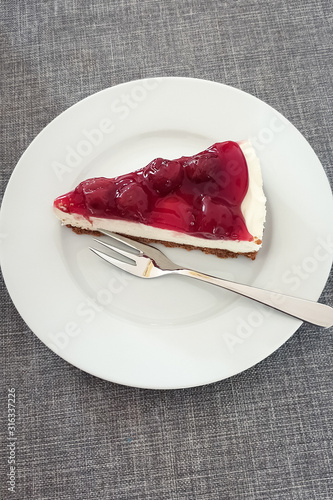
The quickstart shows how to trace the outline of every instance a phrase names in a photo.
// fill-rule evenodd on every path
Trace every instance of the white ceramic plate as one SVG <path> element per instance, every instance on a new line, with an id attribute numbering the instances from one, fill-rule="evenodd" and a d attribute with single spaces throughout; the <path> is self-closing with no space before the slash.
<path id="1" fill-rule="evenodd" d="M 318 300 L 328 277 L 332 262 L 332 232 L 333 208 L 331 191 L 321 164 L 305 139 L 287 120 L 265 103 L 239 90 L 213 82 L 183 78 L 162 78 L 131 82 L 107 89 L 83 100 L 60 115 L 39 134 L 21 158 L 8 184 L 1 211 L 1 264 L 7 287 L 19 312 L 27 324 L 42 341 L 65 360 L 85 371 L 112 382 L 145 388 L 182 388 L 210 383 L 237 374 L 267 357 L 287 340 L 300 325 L 300 321 L 218 288 L 183 277 L 169 276 L 154 280 L 142 280 L 112 268 L 87 250 L 92 241 L 91 236 L 78 236 L 60 225 L 52 213 L 52 202 L 55 197 L 70 190 L 83 179 L 99 175 L 114 176 L 143 166 L 156 156 L 175 157 L 196 153 L 217 141 L 251 139 L 261 161 L 268 209 L 263 248 L 254 262 L 244 258 L 223 260 L 194 251 L 171 249 L 164 250 L 177 263 L 215 275 L 313 300 Z"/>

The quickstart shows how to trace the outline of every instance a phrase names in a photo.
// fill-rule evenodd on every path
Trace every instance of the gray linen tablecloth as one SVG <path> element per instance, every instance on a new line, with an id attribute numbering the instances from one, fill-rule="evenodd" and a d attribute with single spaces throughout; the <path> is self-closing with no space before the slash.
<path id="1" fill-rule="evenodd" d="M 0 409 L 1 461 L 1 498 L 34 499 L 194 500 L 229 499 L 310 499 L 333 499 L 332 444 L 333 415 L 332 328 L 327 330 L 304 324 L 287 343 L 267 359 L 245 372 L 224 381 L 192 389 L 159 391 L 131 388 L 100 380 L 70 365 L 47 348 L 28 328 L 17 312 L 2 280 L 1 285 L 1 402 Z M 230 1 L 192 0 L 181 1 L 115 0 L 78 1 L 74 0 L 10 0 L 1 3 L 1 195 L 18 160 L 35 136 L 58 114 L 83 98 L 104 88 L 135 79 L 160 76 L 186 76 L 226 83 L 256 96 L 277 109 L 297 127 L 315 150 L 332 185 L 332 3 L 328 0 L 301 1 L 245 0 Z M 12 450 L 8 435 L 8 391 L 11 387 L 16 391 L 16 443 Z M 333 280 L 331 276 L 319 301 L 332 305 Z M 9 459 L 15 454 L 15 491 L 8 490 L 11 473 Z"/>

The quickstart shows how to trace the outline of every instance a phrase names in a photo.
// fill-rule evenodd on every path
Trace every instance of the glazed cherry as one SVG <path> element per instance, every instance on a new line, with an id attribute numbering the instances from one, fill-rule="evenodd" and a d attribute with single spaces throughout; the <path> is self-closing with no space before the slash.
<path id="1" fill-rule="evenodd" d="M 94 215 L 99 215 L 103 216 L 103 213 L 112 211 L 115 206 L 115 198 L 117 187 L 115 183 L 105 182 L 105 178 L 97 178 L 93 180 L 95 182 L 89 182 L 85 181 L 81 183 L 82 191 L 86 206 L 90 213 Z"/>
<path id="2" fill-rule="evenodd" d="M 148 185 L 158 193 L 162 195 L 168 194 L 175 189 L 181 184 L 183 177 L 183 168 L 180 162 L 165 160 L 161 158 L 157 158 L 147 165 L 143 172 L 143 173 Z"/>
<path id="3" fill-rule="evenodd" d="M 116 204 L 119 211 L 124 214 L 138 218 L 142 217 L 146 212 L 148 208 L 148 199 L 147 195 L 141 186 L 133 182 L 128 184 L 124 186 L 117 192 L 116 199 Z"/>
<path id="4" fill-rule="evenodd" d="M 176 230 L 183 232 L 190 232 L 193 228 L 195 220 L 195 217 L 193 213 L 193 207 L 183 199 L 171 194 L 159 199 L 156 203 L 154 212 L 151 217 L 151 223 L 159 227 L 163 226 L 165 229 Z"/>
<path id="5" fill-rule="evenodd" d="M 221 161 L 216 153 L 205 153 L 207 154 L 197 155 L 192 158 L 185 161 L 184 166 L 187 175 L 190 180 L 194 182 L 204 182 L 215 178 L 219 173 L 221 169 Z"/>
<path id="6" fill-rule="evenodd" d="M 233 215 L 230 209 L 216 200 L 212 200 L 212 198 L 208 195 L 203 198 L 202 202 L 201 211 L 198 216 L 197 221 L 197 226 L 200 232 L 206 233 L 208 235 L 214 235 L 220 238 L 230 237 L 233 229 Z"/>

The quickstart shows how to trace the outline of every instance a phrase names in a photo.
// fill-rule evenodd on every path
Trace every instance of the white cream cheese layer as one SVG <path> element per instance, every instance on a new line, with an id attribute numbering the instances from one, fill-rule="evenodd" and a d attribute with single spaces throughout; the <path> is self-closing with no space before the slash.
<path id="1" fill-rule="evenodd" d="M 263 184 L 259 160 L 250 142 L 242 140 L 239 144 L 247 161 L 249 177 L 249 185 L 247 193 L 242 203 L 241 208 L 245 221 L 248 230 L 253 237 L 253 241 L 223 240 L 217 240 L 201 238 L 174 231 L 157 228 L 140 223 L 92 217 L 88 219 L 80 215 L 65 213 L 56 208 L 54 210 L 56 215 L 61 221 L 63 225 L 69 225 L 83 229 L 94 230 L 102 229 L 117 233 L 139 238 L 144 238 L 171 242 L 180 245 L 191 245 L 196 247 L 226 250 L 237 253 L 245 253 L 258 251 L 261 245 L 266 214 L 266 199 L 263 190 Z"/>
<path id="2" fill-rule="evenodd" d="M 263 183 L 261 169 L 259 160 L 254 149 L 249 141 L 241 141 L 238 143 L 241 148 L 247 162 L 249 177 L 249 185 L 247 193 L 242 203 L 241 208 L 249 233 L 253 236 L 255 241 L 262 240 L 264 227 L 266 216 L 266 198 L 263 189 Z"/>

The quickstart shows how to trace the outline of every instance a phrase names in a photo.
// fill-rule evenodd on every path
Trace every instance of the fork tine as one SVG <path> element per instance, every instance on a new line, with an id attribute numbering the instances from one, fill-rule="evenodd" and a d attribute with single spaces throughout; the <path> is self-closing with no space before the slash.
<path id="1" fill-rule="evenodd" d="M 125 250 L 113 246 L 113 245 L 96 238 L 94 238 L 94 241 L 112 250 L 113 252 L 118 253 L 136 262 L 136 257 L 138 257 L 141 255 L 135 254 L 133 252 L 129 252 Z"/>
<path id="2" fill-rule="evenodd" d="M 97 228 L 99 232 L 120 242 L 126 245 L 130 248 L 137 251 L 139 253 L 127 255 L 123 253 L 123 255 L 137 261 L 137 267 L 141 267 L 142 263 L 140 259 L 145 257 L 151 259 L 155 267 L 161 270 L 172 272 L 181 269 L 181 268 L 174 263 L 163 253 L 157 248 L 144 243 L 138 242 L 134 239 L 130 238 L 117 234 L 111 232 L 106 230 L 101 230 Z M 117 246 L 117 251 L 121 251 L 118 248 Z M 115 248 L 112 249 L 115 251 Z M 98 242 L 102 243 L 101 241 Z"/>
<path id="3" fill-rule="evenodd" d="M 104 260 L 118 268 L 119 268 L 129 273 L 134 274 L 135 274 L 136 263 L 134 261 L 133 264 L 124 262 L 105 253 L 91 247 L 89 247 L 91 251 L 97 255 Z"/>
<path id="4" fill-rule="evenodd" d="M 140 252 L 140 254 L 142 254 L 146 251 L 148 251 L 152 249 L 152 247 L 143 243 L 138 242 L 130 238 L 105 230 L 97 229 L 97 231 L 118 241 L 127 245 L 131 248 L 135 250 Z"/>

